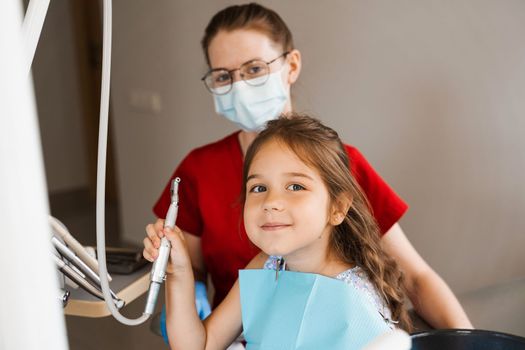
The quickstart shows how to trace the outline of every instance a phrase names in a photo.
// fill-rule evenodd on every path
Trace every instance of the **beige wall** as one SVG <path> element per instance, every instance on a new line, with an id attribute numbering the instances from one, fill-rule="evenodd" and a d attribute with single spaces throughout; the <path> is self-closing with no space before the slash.
<path id="1" fill-rule="evenodd" d="M 296 109 L 318 116 L 339 131 L 344 140 L 359 147 L 375 167 L 412 207 L 401 223 L 407 235 L 419 251 L 458 293 L 525 275 L 525 137 L 525 1 L 498 1 L 335 1 L 263 1 L 279 12 L 292 29 L 297 47 L 303 52 L 304 68 L 295 90 Z M 212 100 L 199 79 L 206 69 L 199 46 L 204 27 L 213 13 L 232 1 L 184 1 L 114 0 L 114 16 L 112 101 L 124 236 L 130 241 L 141 242 L 145 224 L 153 219 L 151 207 L 175 166 L 190 149 L 221 137 L 233 130 L 232 125 L 214 114 Z"/>
<path id="2" fill-rule="evenodd" d="M 61 192 L 88 186 L 87 152 L 85 144 L 84 124 L 82 118 L 79 78 L 77 73 L 72 20 L 71 5 L 69 0 L 54 0 L 50 3 L 36 52 L 32 67 L 45 165 L 47 185 L 49 192 Z"/>

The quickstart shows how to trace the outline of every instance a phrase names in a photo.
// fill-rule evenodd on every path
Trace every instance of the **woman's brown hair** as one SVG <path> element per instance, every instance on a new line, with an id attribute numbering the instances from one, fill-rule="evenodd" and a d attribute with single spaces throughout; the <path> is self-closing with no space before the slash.
<path id="1" fill-rule="evenodd" d="M 276 141 L 287 147 L 293 152 L 306 164 L 319 172 L 329 192 L 330 201 L 333 205 L 344 196 L 351 201 L 351 205 L 342 223 L 334 227 L 330 239 L 330 248 L 337 257 L 348 264 L 354 264 L 361 267 L 367 274 L 374 285 L 382 296 L 392 312 L 392 319 L 399 322 L 399 326 L 407 331 L 411 331 L 411 323 L 405 307 L 405 293 L 403 287 L 403 275 L 394 260 L 384 252 L 380 245 L 380 233 L 377 223 L 372 215 L 366 198 L 349 170 L 349 161 L 346 150 L 337 133 L 332 129 L 324 125 L 319 120 L 306 116 L 293 114 L 268 122 L 266 129 L 261 132 L 247 150 L 244 164 L 242 197 L 243 203 L 246 196 L 246 185 L 248 172 L 254 157 L 263 146 L 271 141 Z"/>
<path id="2" fill-rule="evenodd" d="M 291 51 L 294 48 L 292 35 L 288 27 L 279 15 L 274 11 L 255 3 L 230 6 L 220 11 L 213 16 L 205 30 L 205 33 L 201 41 L 201 45 L 208 65 L 210 65 L 208 50 L 210 44 L 212 40 L 220 30 L 231 31 L 238 29 L 249 29 L 258 31 L 267 35 L 274 43 L 282 46 L 283 52 Z"/>

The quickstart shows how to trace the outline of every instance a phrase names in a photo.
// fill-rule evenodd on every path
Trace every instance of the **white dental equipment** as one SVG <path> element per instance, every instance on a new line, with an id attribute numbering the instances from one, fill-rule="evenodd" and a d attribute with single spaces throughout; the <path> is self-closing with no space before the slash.
<path id="1" fill-rule="evenodd" d="M 59 300 L 62 304 L 63 307 L 66 307 L 69 299 L 70 293 L 70 292 L 61 288 L 59 290 Z"/>
<path id="2" fill-rule="evenodd" d="M 66 276 L 85 290 L 92 295 L 104 301 L 104 297 L 100 290 L 85 280 L 84 276 L 83 276 L 71 267 L 58 257 L 56 255 L 52 254 L 53 259 L 58 269 Z M 120 309 L 125 305 L 124 301 L 119 299 L 115 296 L 114 302 L 116 306 Z M 67 299 L 69 296 L 69 291 L 65 290 L 67 291 L 61 293 L 67 293 Z M 64 307 L 66 302 L 63 302 Z"/>
<path id="3" fill-rule="evenodd" d="M 98 262 L 88 254 L 82 245 L 75 240 L 60 221 L 49 215 L 49 221 L 51 225 L 53 232 L 59 236 L 67 245 L 65 245 L 55 237 L 52 238 L 52 243 L 60 254 L 62 258 L 73 264 L 76 268 L 82 271 L 84 275 L 82 275 L 73 269 L 65 262 L 56 256 L 53 256 L 54 261 L 61 272 L 91 294 L 102 299 L 104 299 L 100 289 L 100 279 L 97 274 L 98 272 Z M 30 1 L 22 25 L 21 33 L 24 53 L 23 58 L 23 69 L 28 75 L 32 63 L 47 11 L 49 6 L 50 0 L 40 0 L 36 1 Z M 69 291 L 61 291 L 60 293 L 63 306 L 65 306 L 69 297 Z M 112 298 L 113 297 L 118 308 L 124 307 L 124 301 L 121 300 L 111 291 Z M 84 280 L 86 276 L 91 282 Z M 111 280 L 109 274 L 107 279 Z"/>
<path id="4" fill-rule="evenodd" d="M 155 261 L 152 268 L 150 280 L 151 280 L 144 313 L 151 315 L 154 311 L 160 287 L 166 277 L 166 269 L 168 262 L 171 245 L 166 237 L 162 237 L 160 244 L 158 257 Z M 176 177 L 172 182 L 171 187 L 171 203 L 167 212 L 164 224 L 164 228 L 174 228 L 178 212 L 178 185 L 180 182 L 180 178 Z"/>
<path id="5" fill-rule="evenodd" d="M 112 5 L 111 0 L 104 0 L 103 33 L 102 83 L 101 88 L 100 117 L 99 128 L 97 174 L 96 209 L 97 253 L 99 265 L 99 271 L 102 290 L 107 307 L 115 319 L 124 324 L 132 326 L 142 324 L 152 315 L 160 288 L 161 283 L 164 279 L 170 248 L 169 243 L 165 238 L 159 253 L 159 262 L 154 265 L 152 270 L 150 288 L 144 312 L 138 319 L 129 319 L 120 314 L 113 302 L 107 275 L 105 240 L 105 190 L 106 160 L 110 82 L 112 15 Z M 178 181 L 174 180 L 171 205 L 166 218 L 166 225 L 174 226 L 176 218 L 178 205 Z"/>
<path id="6" fill-rule="evenodd" d="M 49 210 L 40 136 L 32 80 L 28 73 L 29 69 L 24 63 L 26 55 L 24 37 L 21 30 L 23 21 L 23 3 L 19 1 L 0 1 L 0 177 L 0 220 L 2 224 L 2 244 L 6 249 L 0 256 L 0 269 L 3 277 L 0 320 L 0 349 L 15 349 L 33 350 L 42 349 L 67 350 L 68 346 L 63 307 L 63 293 L 59 300 L 59 287 L 56 269 L 50 257 L 50 230 L 47 217 Z"/>
<path id="7" fill-rule="evenodd" d="M 27 74 L 29 73 L 43 25 L 47 11 L 49 6 L 50 0 L 40 0 L 36 1 L 30 1 L 24 19 L 22 26 L 22 34 L 25 54 L 23 61 L 23 67 Z"/>
<path id="8" fill-rule="evenodd" d="M 53 233 L 59 237 L 78 257 L 84 263 L 92 270 L 97 273 L 99 273 L 98 261 L 89 254 L 84 246 L 81 245 L 69 232 L 65 226 L 61 221 L 50 215 L 49 216 L 49 222 L 51 226 Z M 108 273 L 108 280 L 111 281 L 112 279 Z"/>
<path id="9" fill-rule="evenodd" d="M 98 275 L 78 257 L 64 244 L 56 237 L 54 236 L 50 239 L 53 245 L 62 258 L 77 268 L 78 272 L 67 265 L 63 260 L 57 261 L 58 257 L 54 256 L 58 269 L 73 281 L 81 286 L 91 294 L 103 300 L 104 300 L 101 290 L 100 279 Z M 119 309 L 123 307 L 125 303 L 123 300 L 119 299 L 115 293 L 110 291 L 115 303 Z"/>
<path id="10" fill-rule="evenodd" d="M 135 320 L 130 320 L 119 314 L 117 308 L 121 308 L 124 304 L 109 287 L 109 282 L 111 278 L 107 272 L 104 225 L 105 177 L 107 138 L 109 102 L 112 18 L 112 5 L 111 0 L 103 0 L 103 55 L 99 134 L 97 177 L 97 220 L 96 218 L 98 262 L 89 255 L 86 251 L 69 233 L 59 221 L 51 216 L 49 220 L 54 232 L 58 236 L 51 239 L 52 243 L 63 259 L 53 254 L 53 258 L 59 270 L 76 283 L 93 295 L 104 298 L 110 311 L 117 320 L 128 325 L 137 325 L 146 321 L 153 312 L 160 288 L 165 276 L 165 272 L 169 256 L 170 245 L 166 238 L 162 239 L 161 247 L 157 261 L 152 268 L 150 288 L 144 313 L 141 317 Z M 28 73 L 30 69 L 48 8 L 50 0 L 30 0 L 22 26 L 23 58 L 22 67 Z M 173 185 L 173 201 L 167 216 L 166 227 L 173 227 L 176 219 L 178 201 L 177 190 L 179 179 Z M 67 299 L 66 292 L 61 292 L 63 302 Z M 62 239 L 66 244 L 62 243 L 57 237 Z M 100 286 L 102 293 L 98 290 Z"/>

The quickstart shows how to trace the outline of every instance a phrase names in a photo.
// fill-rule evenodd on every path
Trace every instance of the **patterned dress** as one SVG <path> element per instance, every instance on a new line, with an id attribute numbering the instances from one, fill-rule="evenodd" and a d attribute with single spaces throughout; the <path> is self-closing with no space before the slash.
<path id="1" fill-rule="evenodd" d="M 397 322 L 393 320 L 390 308 L 386 304 L 364 270 L 358 266 L 352 268 L 342 272 L 334 278 L 345 282 L 362 292 L 375 307 L 390 328 L 394 329 Z M 264 265 L 264 269 L 271 270 L 278 270 L 280 271 L 285 269 L 285 264 L 282 264 L 282 259 L 278 256 L 270 256 L 266 261 Z"/>

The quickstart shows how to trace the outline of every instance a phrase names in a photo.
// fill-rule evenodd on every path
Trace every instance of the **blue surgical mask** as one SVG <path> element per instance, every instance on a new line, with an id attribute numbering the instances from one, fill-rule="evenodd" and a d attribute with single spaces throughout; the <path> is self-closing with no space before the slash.
<path id="1" fill-rule="evenodd" d="M 237 81 L 232 86 L 231 91 L 223 95 L 214 95 L 215 111 L 229 120 L 233 122 L 246 131 L 261 131 L 265 126 L 268 121 L 275 119 L 282 113 L 288 100 L 288 92 L 283 85 L 281 70 L 270 74 L 267 81 L 263 85 L 257 86 L 252 86 L 243 81 Z"/>

